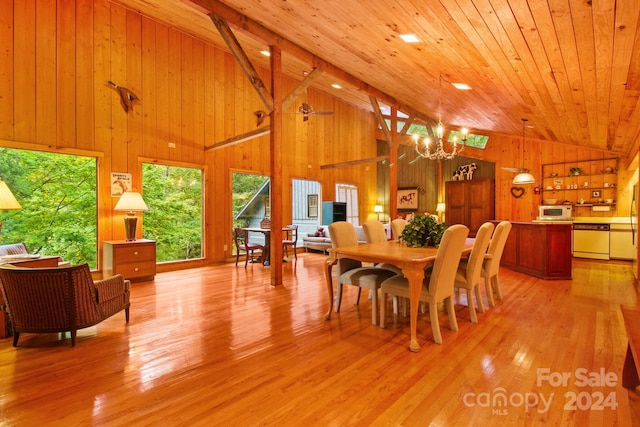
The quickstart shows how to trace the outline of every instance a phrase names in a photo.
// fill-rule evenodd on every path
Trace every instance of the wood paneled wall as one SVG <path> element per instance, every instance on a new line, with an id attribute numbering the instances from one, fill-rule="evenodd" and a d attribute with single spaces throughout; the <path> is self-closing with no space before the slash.
<path id="1" fill-rule="evenodd" d="M 490 138 L 486 149 L 466 147 L 462 154 L 465 164 L 471 158 L 495 164 L 496 197 L 496 219 L 506 219 L 514 221 L 531 221 L 538 216 L 537 208 L 542 202 L 542 194 L 535 194 L 533 188 L 542 186 L 542 164 L 595 159 L 606 157 L 617 157 L 615 153 L 596 149 L 583 148 L 563 143 L 554 143 L 526 138 L 524 151 L 522 145 L 522 137 L 493 134 L 488 134 Z M 629 216 L 633 184 L 638 181 L 637 165 L 630 165 L 629 159 L 621 158 L 619 164 L 617 206 L 615 211 L 607 212 L 594 212 L 586 211 L 577 212 L 581 216 Z M 511 194 L 512 182 L 515 173 L 504 171 L 501 167 L 527 167 L 537 180 L 537 184 L 524 186 L 525 195 L 517 199 Z M 418 175 L 411 175 L 412 185 L 423 185 L 430 189 L 430 184 Z M 449 179 L 451 168 L 447 162 L 457 162 L 457 159 L 443 162 L 443 182 Z M 399 148 L 399 153 L 407 152 L 406 159 L 415 157 L 412 145 L 404 145 Z M 414 165 L 421 165 L 430 177 L 432 172 L 431 162 L 420 160 Z M 407 176 L 407 171 L 402 169 L 404 164 L 402 159 L 399 163 L 398 176 Z M 405 137 L 403 144 L 410 144 L 410 138 Z M 432 209 L 430 204 L 423 208 L 427 210 Z M 477 177 L 487 177 L 485 174 Z"/>
<path id="2" fill-rule="evenodd" d="M 204 150 L 206 146 L 255 129 L 257 120 L 252 112 L 263 109 L 259 98 L 233 57 L 220 49 L 106 0 L 73 0 L 62 2 L 38 0 L 0 0 L 0 121 L 0 145 L 40 150 L 91 155 L 99 158 L 99 241 L 124 238 L 122 216 L 112 211 L 117 199 L 110 197 L 109 175 L 111 171 L 132 173 L 134 190 L 141 190 L 141 160 L 205 168 L 206 260 L 222 260 L 232 254 L 223 247 L 231 248 L 231 171 L 236 170 L 269 174 L 269 137 L 265 136 L 217 150 Z M 363 194 L 360 211 L 364 213 L 374 210 L 376 168 L 365 165 L 321 170 L 319 166 L 375 156 L 375 118 L 372 114 L 338 101 L 332 95 L 309 89 L 308 101 L 317 110 L 334 110 L 333 116 L 313 116 L 305 123 L 296 112 L 302 98 L 285 114 L 283 138 L 283 182 L 290 184 L 292 178 L 314 179 L 323 183 L 323 200 L 333 200 L 335 182 L 355 183 Z M 118 93 L 106 84 L 108 80 L 128 88 L 140 98 L 127 114 L 121 106 Z M 284 188 L 283 213 L 285 223 L 291 220 L 291 192 Z M 268 87 L 270 70 L 258 69 Z M 286 94 L 298 84 L 294 81 L 285 80 Z"/>

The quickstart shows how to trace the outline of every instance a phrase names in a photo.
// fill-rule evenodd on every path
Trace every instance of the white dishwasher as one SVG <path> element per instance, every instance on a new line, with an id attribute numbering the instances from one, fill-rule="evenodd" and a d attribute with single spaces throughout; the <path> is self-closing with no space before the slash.
<path id="1" fill-rule="evenodd" d="M 612 223 L 610 226 L 610 259 L 619 259 L 630 260 L 634 259 L 636 248 L 633 239 L 633 230 L 630 223 L 625 224 L 619 223 Z"/>
<path id="2" fill-rule="evenodd" d="M 573 228 L 573 257 L 609 260 L 610 250 L 610 224 L 586 223 L 574 223 Z"/>

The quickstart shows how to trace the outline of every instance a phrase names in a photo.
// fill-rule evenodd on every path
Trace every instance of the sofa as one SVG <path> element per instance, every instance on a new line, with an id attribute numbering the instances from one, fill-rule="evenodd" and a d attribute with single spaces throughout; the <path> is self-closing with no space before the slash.
<path id="1" fill-rule="evenodd" d="M 30 254 L 25 244 L 21 242 L 22 243 L 16 243 L 10 244 L 0 245 L 0 257 L 4 256 L 15 255 L 23 255 Z M 61 267 L 70 266 L 70 264 L 68 261 L 64 261 L 63 262 L 61 258 L 57 266 Z"/>
<path id="2" fill-rule="evenodd" d="M 304 249 L 306 253 L 310 250 L 321 251 L 326 254 L 331 245 L 331 238 L 330 238 L 328 226 L 320 226 L 317 230 L 302 237 Z M 357 239 L 359 243 L 366 243 L 366 239 L 363 228 L 360 226 L 356 226 L 355 228 Z"/>

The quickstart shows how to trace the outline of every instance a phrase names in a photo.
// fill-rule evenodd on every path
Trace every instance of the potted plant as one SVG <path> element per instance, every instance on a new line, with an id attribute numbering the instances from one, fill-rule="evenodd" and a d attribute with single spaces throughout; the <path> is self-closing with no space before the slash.
<path id="1" fill-rule="evenodd" d="M 574 167 L 570 168 L 570 175 L 581 175 L 582 173 L 582 172 L 581 168 L 577 167 Z"/>
<path id="2" fill-rule="evenodd" d="M 399 237 L 399 241 L 411 247 L 438 246 L 444 233 L 448 226 L 444 223 L 439 223 L 435 217 L 429 214 L 417 214 L 407 224 Z"/>

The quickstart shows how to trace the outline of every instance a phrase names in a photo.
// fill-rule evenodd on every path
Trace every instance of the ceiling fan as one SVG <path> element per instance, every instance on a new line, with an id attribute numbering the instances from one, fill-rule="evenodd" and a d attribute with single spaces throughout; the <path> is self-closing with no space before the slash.
<path id="1" fill-rule="evenodd" d="M 335 113 L 332 111 L 317 111 L 313 110 L 312 106 L 306 102 L 306 99 L 305 102 L 303 102 L 299 108 L 299 112 L 303 114 L 303 121 L 307 121 L 309 119 L 309 115 L 331 115 Z"/>

